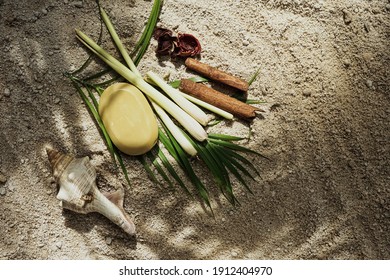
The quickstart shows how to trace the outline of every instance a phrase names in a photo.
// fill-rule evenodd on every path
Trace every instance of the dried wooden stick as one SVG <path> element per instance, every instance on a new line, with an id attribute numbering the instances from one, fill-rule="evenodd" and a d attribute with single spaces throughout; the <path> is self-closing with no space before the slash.
<path id="1" fill-rule="evenodd" d="M 179 89 L 184 92 L 217 107 L 231 113 L 232 114 L 237 117 L 245 119 L 250 119 L 256 116 L 256 112 L 261 110 L 229 96 L 200 83 L 196 83 L 190 80 L 186 79 L 182 79 L 180 85 Z"/>
<path id="2" fill-rule="evenodd" d="M 243 91 L 247 91 L 249 86 L 248 82 L 241 79 L 223 71 L 194 59 L 190 58 L 186 58 L 185 64 L 188 68 L 193 70 L 201 74 L 206 77 L 211 79 L 228 85 L 235 88 Z"/>

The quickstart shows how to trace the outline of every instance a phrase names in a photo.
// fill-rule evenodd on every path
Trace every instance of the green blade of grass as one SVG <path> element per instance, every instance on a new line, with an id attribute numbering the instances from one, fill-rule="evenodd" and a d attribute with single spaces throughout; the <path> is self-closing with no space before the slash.
<path id="1" fill-rule="evenodd" d="M 187 135 L 186 136 L 194 147 L 197 149 L 199 157 L 200 157 L 209 169 L 221 191 L 232 205 L 235 205 L 236 201 L 237 201 L 234 196 L 232 192 L 232 188 L 228 174 L 220 159 L 215 155 L 213 153 L 209 146 L 209 142 L 205 145 L 196 142 Z"/>
<path id="2" fill-rule="evenodd" d="M 92 53 L 83 64 L 77 69 L 72 72 L 68 73 L 70 75 L 74 76 L 79 73 L 80 73 L 87 68 L 92 61 L 92 59 L 94 56 Z M 103 30 L 103 23 L 101 22 L 100 26 L 100 30 L 99 37 L 97 41 L 100 44 L 102 38 Z M 99 8 L 100 4 L 98 0 L 97 3 L 97 4 Z"/>
<path id="3" fill-rule="evenodd" d="M 133 52 L 132 53 L 132 57 L 134 57 L 134 64 L 137 66 L 145 53 L 148 47 L 156 25 L 161 9 L 162 5 L 162 1 L 158 0 L 155 0 L 152 9 L 151 13 L 146 26 L 143 32 L 139 41 L 135 47 Z"/>
<path id="4" fill-rule="evenodd" d="M 168 160 L 165 155 L 161 149 L 159 149 L 158 154 L 158 155 L 164 166 L 168 171 L 171 175 L 181 187 L 187 194 L 191 195 L 190 191 L 188 189 L 180 177 L 177 173 L 174 168 Z"/>
<path id="5" fill-rule="evenodd" d="M 213 159 L 221 175 L 224 180 L 224 184 L 222 184 L 221 189 L 222 192 L 225 196 L 228 201 L 233 205 L 235 205 L 238 201 L 235 196 L 233 192 L 233 190 L 229 176 L 229 174 L 226 168 L 226 163 L 223 159 L 220 154 L 217 153 L 213 147 L 212 143 L 209 142 L 206 146 L 208 151 Z"/>
<path id="6" fill-rule="evenodd" d="M 181 163 L 178 155 L 171 142 L 168 138 L 164 133 L 160 127 L 158 131 L 159 139 L 162 143 L 164 146 L 172 156 L 178 163 L 180 166 L 180 167 L 184 168 L 183 167 Z"/>
<path id="7" fill-rule="evenodd" d="M 218 118 L 214 120 L 213 120 L 208 123 L 208 127 L 210 127 L 214 126 L 218 124 L 223 120 L 219 118 Z"/>
<path id="8" fill-rule="evenodd" d="M 159 127 L 159 139 L 164 146 L 179 165 L 186 174 L 185 167 L 181 161 L 181 160 L 177 152 L 168 137 L 163 132 Z M 161 155 L 164 159 L 163 158 L 163 162 L 166 162 L 166 167 L 171 174 L 185 191 L 187 194 L 191 194 L 190 192 L 174 169 L 161 151 Z"/>
<path id="9" fill-rule="evenodd" d="M 157 157 L 151 152 L 152 153 L 147 153 L 147 155 L 163 179 L 168 183 L 169 187 L 173 189 L 173 184 L 169 177 L 167 175 L 158 161 L 158 157 Z M 155 150 L 154 148 L 153 150 Z"/>
<path id="10" fill-rule="evenodd" d="M 214 144 L 211 144 L 214 150 L 215 148 L 216 152 L 222 159 L 226 168 L 230 170 L 230 171 L 251 194 L 253 194 L 252 190 L 249 187 L 245 180 L 238 171 L 239 170 L 245 175 L 254 180 L 253 176 L 239 163 L 233 158 L 229 157 L 227 153 L 225 153 L 226 148 L 224 148 Z"/>
<path id="11" fill-rule="evenodd" d="M 148 175 L 152 181 L 153 183 L 158 184 L 158 181 L 152 170 L 150 168 L 146 160 L 147 154 L 143 154 L 145 155 L 138 156 L 138 158 L 143 166 Z M 151 151 L 147 152 L 150 153 L 151 153 Z"/>
<path id="12" fill-rule="evenodd" d="M 83 78 L 83 81 L 89 81 L 100 78 L 106 74 L 113 71 L 111 68 L 106 68 L 108 69 L 105 69 L 96 73 L 86 77 L 87 78 Z"/>
<path id="13" fill-rule="evenodd" d="M 231 149 L 239 151 L 244 152 L 255 154 L 264 158 L 268 159 L 268 158 L 255 151 L 239 145 L 223 140 L 210 138 L 209 141 L 219 145 L 227 147 Z"/>
<path id="14" fill-rule="evenodd" d="M 248 104 L 264 104 L 268 102 L 266 102 L 261 100 L 251 99 L 247 99 L 246 102 Z"/>
<path id="15" fill-rule="evenodd" d="M 71 80 L 74 86 L 78 92 L 90 112 L 93 116 L 101 131 L 103 135 L 109 151 L 111 156 L 113 159 L 115 166 L 116 162 L 114 154 L 114 147 L 112 142 L 104 126 L 100 117 L 100 116 L 92 103 L 90 102 L 85 94 L 82 89 L 76 81 L 71 79 Z"/>
<path id="16" fill-rule="evenodd" d="M 224 153 L 228 154 L 230 157 L 236 159 L 240 161 L 244 164 L 251 168 L 255 173 L 257 176 L 261 176 L 260 175 L 258 171 L 255 167 L 252 162 L 251 162 L 247 159 L 239 154 L 232 150 L 224 148 Z"/>
<path id="17" fill-rule="evenodd" d="M 173 147 L 176 152 L 174 153 L 178 160 L 177 160 L 180 164 L 183 170 L 196 188 L 200 196 L 205 204 L 211 209 L 211 204 L 210 202 L 208 193 L 204 185 L 199 178 L 195 173 L 188 159 L 187 155 L 182 149 L 175 139 L 170 133 L 168 129 L 162 124 L 168 136 L 167 139 L 171 142 L 169 146 Z"/>
<path id="18" fill-rule="evenodd" d="M 123 161 L 123 160 L 119 151 L 115 148 L 114 151 L 116 158 L 118 161 L 122 171 L 124 175 L 129 187 L 131 187 L 131 183 L 129 177 L 128 178 L 128 173 Z"/>
<path id="19" fill-rule="evenodd" d="M 248 82 L 249 86 L 255 81 L 260 72 L 260 68 L 259 68 L 250 79 Z"/>
<path id="20" fill-rule="evenodd" d="M 237 141 L 242 140 L 247 138 L 235 136 L 223 134 L 211 133 L 209 133 L 208 136 L 209 138 L 218 139 L 216 140 L 233 141 Z"/>
<path id="21" fill-rule="evenodd" d="M 91 99 L 96 111 L 98 112 L 98 103 L 93 93 L 91 88 L 88 86 L 84 87 L 87 89 L 88 94 L 90 98 Z M 100 119 L 100 116 L 99 117 Z"/>

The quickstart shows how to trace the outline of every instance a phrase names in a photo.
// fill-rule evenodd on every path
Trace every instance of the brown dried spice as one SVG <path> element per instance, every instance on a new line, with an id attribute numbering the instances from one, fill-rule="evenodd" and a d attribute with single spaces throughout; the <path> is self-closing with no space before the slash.
<path id="1" fill-rule="evenodd" d="M 178 34 L 178 38 L 177 42 L 173 43 L 175 44 L 174 52 L 171 54 L 174 56 L 188 57 L 192 57 L 195 56 L 201 52 L 201 46 L 199 42 L 193 35 L 189 34 Z"/>
<path id="2" fill-rule="evenodd" d="M 199 42 L 193 35 L 189 34 L 181 34 L 179 33 L 177 37 L 173 36 L 173 32 L 171 30 L 163 28 L 157 28 L 154 32 L 153 36 L 158 42 L 158 46 L 156 52 L 157 55 L 169 55 L 172 57 L 191 57 L 195 56 L 201 52 L 201 46 Z"/>
<path id="3" fill-rule="evenodd" d="M 152 37 L 158 41 L 158 46 L 156 52 L 159 55 L 170 55 L 172 51 L 174 42 L 177 39 L 173 35 L 172 31 L 169 30 L 164 28 L 157 28 L 154 32 Z"/>

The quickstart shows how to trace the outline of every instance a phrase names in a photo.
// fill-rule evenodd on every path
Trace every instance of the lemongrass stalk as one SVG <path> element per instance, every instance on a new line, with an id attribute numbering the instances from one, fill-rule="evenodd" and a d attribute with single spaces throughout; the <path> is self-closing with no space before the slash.
<path id="1" fill-rule="evenodd" d="M 194 156 L 198 153 L 194 147 L 189 141 L 183 134 L 183 133 L 176 125 L 161 107 L 151 100 L 150 100 L 153 107 L 155 111 L 160 118 L 160 119 L 165 125 L 169 130 L 179 144 L 183 149 L 187 153 L 192 156 Z"/>
<path id="2" fill-rule="evenodd" d="M 224 118 L 231 120 L 234 116 L 230 113 L 217 107 L 213 105 L 203 101 L 197 98 L 187 94 L 179 90 L 178 93 L 188 100 L 197 105 Z M 144 76 L 144 80 L 153 85 L 158 86 L 152 79 L 146 76 L 145 78 Z M 171 85 L 170 86 L 174 88 L 176 88 Z"/>
<path id="3" fill-rule="evenodd" d="M 173 88 L 169 85 L 160 77 L 152 71 L 148 71 L 146 75 L 164 91 L 172 100 L 184 110 L 201 124 L 205 126 L 208 122 L 208 118 L 206 114 L 197 106 L 188 100 L 183 97 L 179 92 L 179 90 Z"/>
<path id="4" fill-rule="evenodd" d="M 116 32 L 114 27 L 105 11 L 100 6 L 100 10 L 102 18 L 113 40 L 123 57 L 128 66 L 129 66 L 130 70 L 134 72 L 137 76 L 141 77 L 140 73 L 133 62 L 124 46 L 123 45 Z"/>
<path id="5" fill-rule="evenodd" d="M 100 58 L 119 74 L 139 89 L 158 104 L 180 123 L 193 137 L 199 141 L 203 141 L 207 139 L 207 133 L 199 123 L 182 109 L 152 86 L 146 82 L 140 77 L 135 74 L 128 68 L 113 57 L 81 31 L 76 29 L 77 37 L 80 41 L 95 53 Z"/>

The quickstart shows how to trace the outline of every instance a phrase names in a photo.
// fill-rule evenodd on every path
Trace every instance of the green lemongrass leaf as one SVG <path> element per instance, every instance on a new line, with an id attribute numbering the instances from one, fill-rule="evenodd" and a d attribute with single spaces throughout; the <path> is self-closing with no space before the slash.
<path id="1" fill-rule="evenodd" d="M 101 16 L 117 48 L 121 54 L 131 71 L 136 75 L 140 77 L 141 77 L 141 75 L 131 59 L 126 49 L 120 39 L 115 29 L 108 16 L 102 7 L 100 10 Z"/>
<path id="2" fill-rule="evenodd" d="M 213 144 L 212 143 L 214 150 L 215 148 L 217 152 L 223 160 L 224 164 L 236 178 L 240 181 L 242 185 L 244 185 L 247 190 L 252 194 L 253 194 L 252 190 L 250 188 L 243 177 L 241 175 L 238 171 L 239 170 L 245 175 L 254 180 L 254 177 L 237 161 L 232 157 L 229 157 L 227 153 L 225 153 L 226 148 L 221 148 L 223 147 Z"/>
<path id="3" fill-rule="evenodd" d="M 231 96 L 231 97 L 236 99 L 247 104 L 261 104 L 266 103 L 265 101 L 254 99 L 248 99 L 246 95 L 241 93 L 236 93 L 232 95 Z"/>
<path id="4" fill-rule="evenodd" d="M 188 79 L 196 83 L 204 82 L 208 82 L 208 79 L 205 78 L 200 76 L 194 76 L 196 77 L 192 77 Z M 175 80 L 171 82 L 170 81 L 169 85 L 174 88 L 176 88 L 176 89 L 180 87 L 181 80 Z"/>
<path id="5" fill-rule="evenodd" d="M 147 155 L 161 176 L 168 184 L 170 188 L 173 188 L 173 186 L 172 182 L 167 175 L 158 161 L 158 157 L 157 157 L 152 153 L 147 153 Z"/>
<path id="6" fill-rule="evenodd" d="M 158 181 L 155 175 L 151 169 L 150 168 L 146 160 L 147 155 L 152 152 L 150 151 L 144 155 L 138 156 L 138 158 L 143 166 L 148 175 L 152 181 L 153 183 L 158 184 Z"/>
<path id="7" fill-rule="evenodd" d="M 77 82 L 71 78 L 71 80 L 76 89 L 80 95 L 85 104 L 93 116 L 101 131 L 103 135 L 109 151 L 111 156 L 113 159 L 115 166 L 116 162 L 114 154 L 114 147 L 110 137 L 109 136 L 101 119 L 100 116 L 94 106 L 88 99 L 84 92 Z"/>
<path id="8" fill-rule="evenodd" d="M 248 82 L 249 86 L 253 83 L 259 74 L 260 72 L 260 68 L 259 68 L 250 79 Z"/>
<path id="9" fill-rule="evenodd" d="M 177 173 L 174 168 L 166 157 L 162 150 L 159 147 L 158 155 L 164 166 L 168 171 L 171 175 L 176 181 L 183 189 L 187 194 L 191 195 L 190 191 L 188 189 L 180 177 Z"/>
<path id="10" fill-rule="evenodd" d="M 199 156 L 204 162 L 207 166 L 211 172 L 217 184 L 222 191 L 223 187 L 227 182 L 224 172 L 220 169 L 220 165 L 214 159 L 207 148 L 199 143 L 198 148 L 198 150 Z"/>
<path id="11" fill-rule="evenodd" d="M 253 163 L 249 161 L 249 160 L 237 153 L 233 150 L 228 149 L 224 147 L 224 153 L 228 154 L 230 157 L 236 159 L 249 167 L 254 171 L 257 176 L 260 176 L 259 172 L 253 164 Z"/>
<path id="12" fill-rule="evenodd" d="M 79 73 L 80 73 L 88 67 L 92 61 L 93 55 L 94 54 L 90 54 L 86 61 L 77 69 L 69 74 L 73 76 Z M 101 42 L 103 31 L 103 26 L 102 21 L 100 25 L 100 30 L 99 37 L 97 41 L 99 43 Z M 98 7 L 100 7 L 100 4 L 98 0 L 97 3 Z"/>
<path id="13" fill-rule="evenodd" d="M 102 87 L 98 85 L 94 85 L 94 88 L 96 92 L 97 92 L 100 97 L 104 91 L 104 87 L 103 89 Z"/>
<path id="14" fill-rule="evenodd" d="M 161 128 L 159 128 L 158 131 L 159 139 L 171 155 L 173 156 L 176 161 L 180 164 L 180 162 L 177 154 L 173 146 L 166 135 L 163 132 Z"/>
<path id="15" fill-rule="evenodd" d="M 124 175 L 129 187 L 131 187 L 130 179 L 129 179 L 127 170 L 125 166 L 121 155 L 119 151 L 115 147 L 114 151 L 116 158 L 118 161 L 122 171 Z"/>
<path id="16" fill-rule="evenodd" d="M 178 89 L 180 86 L 181 80 L 175 80 L 171 82 L 169 82 L 169 84 L 170 86 L 176 89 Z"/>
<path id="17" fill-rule="evenodd" d="M 218 150 L 218 153 L 238 169 L 246 176 L 247 176 L 253 180 L 255 180 L 255 179 L 251 173 L 237 160 L 236 159 L 236 155 L 239 155 L 234 151 L 228 149 L 228 148 L 214 144 L 213 145 L 216 150 Z M 251 167 L 252 170 L 254 167 L 254 171 L 257 172 L 252 163 L 247 160 L 247 165 Z"/>
<path id="18" fill-rule="evenodd" d="M 214 126 L 218 124 L 223 120 L 221 119 L 215 119 L 211 121 L 208 123 L 209 128 L 210 127 Z"/>
<path id="19" fill-rule="evenodd" d="M 239 170 L 246 176 L 252 180 L 255 181 L 255 179 L 253 175 L 243 166 L 234 158 L 233 157 L 231 158 L 226 158 L 232 166 L 234 166 L 237 171 L 237 169 Z M 225 155 L 224 153 L 223 157 L 227 157 L 226 153 Z M 245 182 L 242 183 L 245 184 Z M 251 192 L 250 189 L 249 191 Z"/>
<path id="20" fill-rule="evenodd" d="M 204 145 L 204 144 L 196 142 L 190 137 L 186 134 L 185 135 L 195 148 L 198 152 L 199 157 L 200 157 L 209 169 L 211 172 L 218 186 L 222 187 L 225 182 L 226 184 L 226 179 L 220 169 L 218 169 L 218 165 L 210 154 L 209 152 Z"/>
<path id="21" fill-rule="evenodd" d="M 86 88 L 89 96 L 92 101 L 96 111 L 98 112 L 98 102 L 95 97 L 90 87 L 88 86 L 84 87 Z"/>
<path id="22" fill-rule="evenodd" d="M 94 84 L 94 86 L 101 87 L 106 86 L 112 83 L 117 81 L 121 76 L 119 75 L 116 76 L 108 80 L 98 83 Z"/>
<path id="23" fill-rule="evenodd" d="M 84 82 L 94 80 L 94 79 L 98 79 L 102 77 L 108 73 L 114 70 L 110 69 L 112 68 L 109 68 L 105 69 L 96 73 L 86 77 L 87 78 L 83 78 L 83 80 Z"/>
<path id="24" fill-rule="evenodd" d="M 209 141 L 219 145 L 227 147 L 234 150 L 251 153 L 258 155 L 264 158 L 268 158 L 255 151 L 250 149 L 228 141 L 217 139 L 209 138 Z"/>
<path id="25" fill-rule="evenodd" d="M 159 140 L 179 165 L 182 170 L 187 174 L 185 171 L 185 166 L 184 166 L 180 157 L 174 146 L 168 136 L 165 135 L 161 128 L 158 129 L 159 136 Z M 182 181 L 176 172 L 174 171 L 173 167 L 168 167 L 168 162 L 170 166 L 170 163 L 166 160 L 167 161 L 167 165 L 166 167 L 182 188 L 189 194 L 191 193 L 189 191 Z M 164 124 L 162 124 L 165 130 L 169 129 L 167 128 L 166 128 Z M 162 152 L 160 153 L 165 157 Z"/>
<path id="26" fill-rule="evenodd" d="M 213 158 L 219 169 L 219 171 L 222 175 L 225 181 L 225 183 L 221 186 L 222 188 L 221 190 L 229 202 L 233 205 L 235 205 L 238 201 L 235 196 L 233 192 L 233 190 L 229 176 L 229 174 L 226 168 L 226 166 L 227 162 L 225 162 L 223 157 L 214 149 L 212 143 L 209 142 L 207 146 L 206 147 L 210 154 Z"/>
<path id="27" fill-rule="evenodd" d="M 247 138 L 235 136 L 223 134 L 211 133 L 209 133 L 208 136 L 209 138 L 220 139 L 218 140 L 233 141 L 237 141 L 242 140 Z"/>
<path id="28" fill-rule="evenodd" d="M 135 65 L 138 65 L 140 61 L 145 53 L 148 47 L 155 28 L 161 9 L 162 5 L 162 1 L 158 0 L 155 0 L 152 9 L 151 13 L 148 20 L 147 24 L 141 37 L 139 41 L 140 44 L 137 44 L 132 53 L 133 60 Z"/>
<path id="29" fill-rule="evenodd" d="M 199 178 L 195 173 L 190 163 L 186 154 L 170 133 L 168 129 L 164 127 L 164 124 L 162 124 L 167 135 L 168 135 L 167 139 L 172 144 L 168 146 L 174 147 L 173 148 L 177 152 L 171 155 L 178 158 L 178 162 L 181 166 L 183 170 L 189 178 L 196 188 L 198 192 L 204 203 L 211 209 L 211 204 L 210 202 L 208 193 L 205 187 Z M 184 135 L 188 137 L 189 138 L 187 134 L 183 131 Z"/>
<path id="30" fill-rule="evenodd" d="M 149 28 L 152 26 L 152 19 L 154 15 L 154 11 L 157 1 L 155 1 L 153 5 L 152 10 L 150 14 L 146 25 L 138 41 L 135 46 L 133 51 L 131 55 L 133 57 L 139 50 L 142 46 L 146 39 Z"/>
<path id="31" fill-rule="evenodd" d="M 214 152 L 210 146 L 210 141 L 205 145 L 201 143 L 194 142 L 188 135 L 186 135 L 191 142 L 197 150 L 199 156 L 207 166 L 213 176 L 214 180 L 215 180 L 221 191 L 229 202 L 234 206 L 237 201 L 232 191 L 232 188 L 230 180 L 229 175 L 223 164 L 222 160 L 218 156 L 218 154 L 214 154 Z"/>

